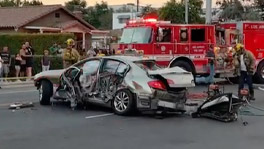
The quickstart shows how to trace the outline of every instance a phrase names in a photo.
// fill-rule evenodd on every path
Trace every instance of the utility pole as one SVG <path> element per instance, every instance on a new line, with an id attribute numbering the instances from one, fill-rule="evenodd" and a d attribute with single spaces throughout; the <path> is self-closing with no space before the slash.
<path id="1" fill-rule="evenodd" d="M 188 11 L 189 13 L 188 6 L 189 0 L 185 0 L 185 23 L 188 24 Z"/>
<path id="2" fill-rule="evenodd" d="M 139 0 L 137 0 L 137 12 L 139 12 Z"/>
<path id="3" fill-rule="evenodd" d="M 206 24 L 211 24 L 212 16 L 212 0 L 206 0 Z"/>

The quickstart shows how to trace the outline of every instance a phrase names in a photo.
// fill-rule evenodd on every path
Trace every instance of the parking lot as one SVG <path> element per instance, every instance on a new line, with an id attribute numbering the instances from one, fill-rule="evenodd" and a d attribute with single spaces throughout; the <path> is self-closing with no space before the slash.
<path id="1" fill-rule="evenodd" d="M 198 148 L 196 149 L 213 148 L 245 148 L 258 149 L 263 148 L 264 131 L 263 129 L 264 117 L 260 116 L 256 117 L 250 116 L 244 116 L 244 119 L 250 124 L 243 126 L 241 120 L 231 123 L 224 123 L 204 118 L 194 119 L 187 115 L 168 115 L 162 119 L 158 119 L 152 114 L 142 114 L 126 117 L 114 115 L 110 109 L 94 106 L 86 110 L 79 110 L 73 111 L 66 105 L 59 103 L 53 106 L 40 106 L 38 103 L 38 93 L 35 88 L 30 87 L 8 88 L 0 89 L 0 149 L 23 149 L 36 148 L 40 149 L 53 148 L 69 149 L 72 148 L 91 148 L 102 149 L 108 148 L 121 149 L 136 148 L 169 149 L 174 148 L 189 149 Z M 26 101 L 35 102 L 35 107 L 16 110 L 8 110 L 8 104 L 15 102 L 24 102 Z M 263 92 L 256 91 L 256 100 L 253 104 L 264 108 L 264 99 L 262 98 Z M 201 92 L 206 90 L 206 86 L 200 86 L 190 90 L 190 92 Z M 235 85 L 228 85 L 225 90 L 235 92 L 237 89 Z"/>

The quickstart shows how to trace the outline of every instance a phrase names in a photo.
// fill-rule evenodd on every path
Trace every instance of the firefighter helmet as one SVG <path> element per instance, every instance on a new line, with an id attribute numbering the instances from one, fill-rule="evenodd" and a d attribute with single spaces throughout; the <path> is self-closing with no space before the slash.
<path id="1" fill-rule="evenodd" d="M 235 47 L 235 51 L 237 52 L 244 48 L 244 45 L 239 43 L 237 43 Z"/>
<path id="2" fill-rule="evenodd" d="M 74 45 L 74 40 L 70 38 L 70 40 L 69 38 L 66 42 L 68 46 L 70 45 Z"/>

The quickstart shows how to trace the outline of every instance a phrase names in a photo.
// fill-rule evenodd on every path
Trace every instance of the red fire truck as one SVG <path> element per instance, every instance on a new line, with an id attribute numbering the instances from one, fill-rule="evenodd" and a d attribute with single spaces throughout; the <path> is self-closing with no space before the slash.
<path id="1" fill-rule="evenodd" d="M 230 46 L 235 42 L 243 43 L 246 49 L 252 52 L 254 55 L 256 59 L 256 70 L 255 77 L 259 83 L 264 83 L 264 22 L 237 22 L 235 23 L 223 23 L 216 25 L 216 37 L 222 40 L 216 40 L 219 41 L 223 41 L 217 44 L 221 45 Z"/>
<path id="2" fill-rule="evenodd" d="M 231 55 L 232 58 L 231 48 L 233 43 L 236 42 L 242 38 L 247 49 L 252 51 L 258 60 L 257 62 L 258 66 L 257 76 L 263 79 L 259 81 L 264 81 L 264 63 L 262 63 L 263 54 L 264 50 L 264 46 L 258 46 L 258 50 L 254 47 L 259 44 L 264 37 L 264 22 L 263 27 L 259 24 L 242 23 L 238 25 L 235 23 L 229 23 L 216 25 L 194 24 L 172 24 L 166 21 L 159 21 L 150 18 L 146 19 L 130 20 L 125 27 L 119 45 L 120 50 L 131 48 L 143 51 L 145 56 L 156 59 L 157 62 L 161 65 L 172 67 L 179 66 L 196 74 L 208 74 L 208 60 L 205 56 L 210 45 L 214 45 L 216 47 L 222 47 L 217 49 L 217 61 L 215 73 L 221 77 L 232 77 L 233 73 L 233 67 L 224 60 Z M 263 28 L 263 34 L 257 33 L 258 37 L 254 34 Z"/>

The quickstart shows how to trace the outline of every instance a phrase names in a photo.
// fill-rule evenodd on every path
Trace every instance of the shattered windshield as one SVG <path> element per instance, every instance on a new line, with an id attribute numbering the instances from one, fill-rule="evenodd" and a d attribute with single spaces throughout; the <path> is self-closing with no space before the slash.
<path id="1" fill-rule="evenodd" d="M 135 43 L 150 43 L 151 39 L 151 28 L 147 27 L 140 27 L 136 28 L 128 28 L 124 29 L 121 39 L 120 43 L 126 43 L 124 44 Z"/>
<path id="2" fill-rule="evenodd" d="M 155 70 L 160 69 L 160 65 L 159 67 L 155 62 L 156 61 L 138 61 L 134 62 L 134 63 L 141 68 L 146 71 L 149 70 Z"/>

